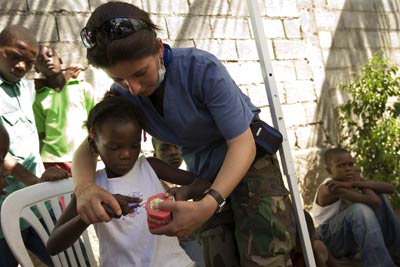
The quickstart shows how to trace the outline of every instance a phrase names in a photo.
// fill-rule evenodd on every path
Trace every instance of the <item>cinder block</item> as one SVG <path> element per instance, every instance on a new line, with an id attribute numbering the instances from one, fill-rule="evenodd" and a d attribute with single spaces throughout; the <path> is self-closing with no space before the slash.
<path id="1" fill-rule="evenodd" d="M 248 95 L 250 97 L 251 101 L 255 106 L 260 107 L 266 107 L 268 104 L 268 100 L 267 95 L 264 84 L 261 84 L 257 85 L 251 85 L 243 86 L 241 87 L 247 89 Z"/>
<path id="2" fill-rule="evenodd" d="M 390 13 L 386 13 L 387 25 L 384 26 L 387 26 L 383 28 L 387 29 L 394 30 L 399 30 L 400 26 L 399 28 L 400 20 L 400 16 L 399 12 L 394 12 Z M 384 22 L 384 20 L 381 21 Z"/>
<path id="3" fill-rule="evenodd" d="M 306 125 L 307 121 L 306 117 L 307 117 L 306 111 L 304 107 L 304 104 L 299 104 L 295 103 L 297 104 L 292 104 L 282 105 L 282 112 L 286 127 L 290 128 L 296 126 L 302 125 Z M 295 116 L 292 114 L 296 114 Z"/>
<path id="4" fill-rule="evenodd" d="M 63 67 L 66 67 L 74 65 L 80 65 L 85 67 L 89 66 L 86 58 L 86 54 L 87 50 L 80 41 L 78 41 L 71 43 L 67 43 L 59 42 L 54 45 L 53 45 L 58 55 L 62 58 L 63 62 Z"/>
<path id="5" fill-rule="evenodd" d="M 255 40 L 249 39 L 251 40 L 236 40 L 236 45 L 238 53 L 239 60 L 258 60 L 259 58 L 258 54 Z M 271 48 L 270 53 L 272 50 Z"/>
<path id="6" fill-rule="evenodd" d="M 362 48 L 387 48 L 391 46 L 390 42 L 391 40 L 389 31 L 371 31 L 368 30 L 364 31 L 358 31 L 360 42 Z"/>
<path id="7" fill-rule="evenodd" d="M 236 18 L 211 18 L 210 23 L 212 31 L 212 38 L 226 38 L 243 39 L 247 39 L 251 38 L 249 20 L 242 18 L 234 19 Z"/>
<path id="8" fill-rule="evenodd" d="M 361 46 L 363 42 L 359 40 L 359 35 L 357 31 L 353 31 L 353 30 L 348 31 L 336 30 L 333 36 L 333 47 L 338 48 L 359 48 L 361 43 Z"/>
<path id="9" fill-rule="evenodd" d="M 314 13 L 315 21 L 317 26 L 319 30 L 334 30 L 338 29 L 343 28 L 341 18 L 342 11 L 330 11 L 322 9 L 317 9 Z"/>
<path id="10" fill-rule="evenodd" d="M 219 59 L 225 61 L 234 60 L 238 60 L 238 55 L 235 42 L 234 40 L 219 40 L 210 39 L 206 40 L 195 40 L 195 46 L 200 49 L 205 50 L 213 54 Z"/>
<path id="11" fill-rule="evenodd" d="M 326 137 L 322 126 L 318 124 L 315 124 L 311 125 L 296 127 L 296 140 L 297 140 L 296 144 L 299 149 L 305 149 L 313 147 L 317 145 L 321 146 L 322 145 L 326 142 Z"/>
<path id="12" fill-rule="evenodd" d="M 349 50 L 349 56 L 350 54 L 353 69 L 358 71 L 360 66 L 366 63 L 367 60 L 372 57 L 375 52 L 380 49 L 356 49 L 352 50 Z"/>
<path id="13" fill-rule="evenodd" d="M 319 39 L 320 47 L 324 49 L 325 48 L 331 48 L 333 40 L 332 39 L 332 35 L 330 31 L 319 31 L 318 34 Z"/>
<path id="14" fill-rule="evenodd" d="M 27 3 L 29 7 L 29 10 L 33 11 L 44 12 L 62 11 L 73 12 L 89 12 L 89 4 L 87 0 L 81 1 L 76 1 L 54 0 L 41 1 L 33 0 L 27 0 Z"/>
<path id="15" fill-rule="evenodd" d="M 109 0 L 88 0 L 90 4 L 90 8 L 92 12 L 93 11 L 99 6 L 102 4 L 109 2 Z M 140 0 L 119 0 L 117 1 L 129 3 L 134 5 L 140 8 L 141 9 L 143 9 L 142 1 Z"/>
<path id="16" fill-rule="evenodd" d="M 327 7 L 328 9 L 343 10 L 349 10 L 351 9 L 351 5 L 349 0 L 327 0 Z"/>
<path id="17" fill-rule="evenodd" d="M 288 81 L 284 83 L 286 94 L 287 104 L 301 103 L 315 101 L 317 101 L 316 92 L 315 94 L 314 85 L 311 81 L 301 80 L 303 81 Z"/>
<path id="18" fill-rule="evenodd" d="M 240 0 L 231 0 L 230 3 L 231 11 L 230 13 L 234 16 L 250 16 L 248 6 L 246 1 Z M 258 2 L 257 3 L 256 8 L 257 6 L 261 16 L 266 16 L 266 10 L 264 2 L 264 0 L 255 0 Z"/>
<path id="19" fill-rule="evenodd" d="M 348 82 L 351 80 L 350 69 L 351 68 L 344 68 L 340 69 L 331 69 L 326 70 L 326 77 L 325 81 L 324 88 L 339 88 L 342 83 Z"/>
<path id="20" fill-rule="evenodd" d="M 282 0 L 278 1 L 274 0 L 265 0 L 265 5 L 267 13 L 267 16 L 274 17 L 298 17 L 299 15 L 296 0 Z"/>
<path id="21" fill-rule="evenodd" d="M 323 7 L 321 8 L 326 8 L 327 6 L 327 0 L 314 0 L 313 2 L 314 6 L 319 8 Z M 304 2 L 309 3 L 309 0 L 301 0 Z"/>
<path id="22" fill-rule="evenodd" d="M 329 50 L 323 50 L 324 63 L 326 68 L 345 68 L 350 67 L 352 66 L 351 57 L 351 52 L 347 49 L 333 49 Z"/>
<path id="23" fill-rule="evenodd" d="M 311 80 L 313 77 L 312 69 L 308 60 L 298 60 L 294 62 L 295 67 L 296 77 L 299 80 Z"/>
<path id="24" fill-rule="evenodd" d="M 150 15 L 150 18 L 154 24 L 156 24 L 159 28 L 160 26 L 160 30 L 157 31 L 157 37 L 161 38 L 162 39 L 168 39 L 169 35 L 168 37 L 167 25 L 164 17 L 163 16 L 155 15 Z"/>
<path id="25" fill-rule="evenodd" d="M 189 6 L 187 0 L 164 0 L 162 1 L 143 1 L 143 9 L 150 13 L 155 14 L 165 14 L 169 15 L 174 14 L 185 14 L 185 15 L 189 13 Z"/>
<path id="26" fill-rule="evenodd" d="M 391 52 L 390 56 L 391 60 L 392 63 L 395 64 L 399 66 L 400 64 L 400 49 L 393 49 Z"/>
<path id="27" fill-rule="evenodd" d="M 263 82 L 260 66 L 258 62 L 246 62 L 238 64 L 236 63 L 230 63 L 228 62 L 224 64 L 226 67 L 228 71 L 237 84 L 240 85 L 259 84 Z"/>
<path id="28" fill-rule="evenodd" d="M 390 43 L 390 47 L 395 48 L 400 48 L 400 32 L 398 31 L 390 31 L 389 34 Z"/>
<path id="29" fill-rule="evenodd" d="M 88 14 L 86 14 L 81 13 L 77 14 L 69 15 L 63 14 L 57 17 L 58 28 L 60 39 L 63 42 L 79 41 L 81 40 L 80 36 L 80 32 L 83 27 L 85 26 L 89 16 Z"/>
<path id="30" fill-rule="evenodd" d="M 303 40 L 273 40 L 274 47 L 277 60 L 278 59 L 302 59 L 307 57 L 306 52 L 306 46 Z"/>
<path id="31" fill-rule="evenodd" d="M 0 2 L 1 10 L 6 11 L 27 11 L 28 9 L 27 2 L 25 1 L 16 1 L 4 0 L 0 0 Z"/>
<path id="32" fill-rule="evenodd" d="M 324 168 L 325 167 L 321 159 L 322 152 L 320 147 L 311 147 L 307 149 L 295 150 L 293 152 L 297 177 L 300 188 L 299 189 L 302 195 L 304 202 L 305 207 L 311 207 L 315 195 L 315 191 L 325 178 L 329 176 L 329 175 Z M 330 144 L 324 144 L 323 147 L 326 148 Z"/>
<path id="33" fill-rule="evenodd" d="M 189 11 L 191 15 L 207 15 L 205 16 L 214 15 L 222 16 L 226 15 L 230 15 L 230 7 L 228 1 L 224 0 L 203 1 L 193 0 L 188 0 L 190 5 L 189 10 L 191 11 Z M 243 1 L 242 1 L 245 6 L 247 4 Z"/>
<path id="34" fill-rule="evenodd" d="M 206 39 L 212 37 L 211 29 L 209 19 L 208 17 L 192 17 L 186 16 L 184 17 L 167 17 L 166 19 L 169 37 L 171 39 Z"/>
<path id="35" fill-rule="evenodd" d="M 315 102 L 309 102 L 303 103 L 304 109 L 305 109 L 306 119 L 306 124 L 312 124 L 316 123 L 321 120 L 318 118 L 317 109 L 318 111 L 318 106 L 317 102 L 313 101 Z"/>
<path id="36" fill-rule="evenodd" d="M 277 61 L 275 60 L 271 62 L 273 70 L 275 81 L 279 82 L 288 81 L 292 81 L 296 80 L 296 74 L 293 62 L 291 61 Z"/>
<path id="37" fill-rule="evenodd" d="M 266 45 L 268 49 L 268 55 L 271 60 L 275 59 L 276 58 L 275 53 L 272 42 L 272 39 L 265 38 L 266 40 Z M 245 42 L 248 41 L 252 41 L 256 45 L 255 48 L 257 50 L 257 44 L 259 41 L 260 40 L 250 39 L 248 40 L 243 40 Z M 255 51 L 252 53 L 257 53 L 257 59 L 259 59 L 258 51 Z M 246 57 L 247 56 L 242 53 L 242 57 Z M 242 40 L 238 40 L 238 42 L 241 41 L 243 41 Z M 247 50 L 245 49 L 242 52 Z M 250 34 L 254 35 L 253 33 Z"/>
<path id="38" fill-rule="evenodd" d="M 0 16 L 0 25 L 5 25 L 20 24 L 24 26 L 36 34 L 36 37 L 39 42 L 54 42 L 58 41 L 58 37 L 55 18 L 53 15 L 42 15 L 36 14 L 38 15 L 8 15 Z"/>
<path id="39" fill-rule="evenodd" d="M 253 104 L 261 108 L 269 106 L 268 94 L 273 92 L 267 90 L 264 82 L 260 84 L 254 85 L 247 85 L 246 88 L 248 88 L 248 94 Z M 285 92 L 283 89 L 282 83 L 278 82 L 275 85 L 278 96 L 277 96 L 279 103 L 283 104 L 287 103 L 285 101 L 286 95 L 285 97 Z M 275 95 L 273 99 L 276 99 Z M 269 88 L 268 86 L 268 90 L 270 90 Z"/>
<path id="40" fill-rule="evenodd" d="M 388 16 L 386 14 L 376 13 L 353 12 L 347 11 L 343 11 L 342 15 L 344 27 L 350 29 L 390 29 Z"/>
<path id="41" fill-rule="evenodd" d="M 265 106 L 267 107 L 261 107 L 261 112 L 259 113 L 260 119 L 265 121 L 266 122 L 270 125 L 273 126 L 272 119 L 272 112 L 269 106 Z"/>
<path id="42" fill-rule="evenodd" d="M 292 39 L 297 39 L 302 38 L 301 29 L 300 19 L 284 19 L 283 22 L 285 33 L 287 38 Z"/>
<path id="43" fill-rule="evenodd" d="M 285 33 L 283 27 L 282 21 L 279 19 L 263 19 L 263 25 L 265 33 L 265 36 L 268 38 L 283 38 L 285 37 Z"/>
<path id="44" fill-rule="evenodd" d="M 377 1 L 369 0 L 351 0 L 351 9 L 355 11 L 367 11 L 371 12 L 375 11 L 374 2 L 378 2 Z"/>
<path id="45" fill-rule="evenodd" d="M 398 1 L 388 0 L 382 0 L 378 1 L 374 1 L 374 6 L 377 11 L 392 12 L 398 12 L 400 9 L 400 4 Z"/>

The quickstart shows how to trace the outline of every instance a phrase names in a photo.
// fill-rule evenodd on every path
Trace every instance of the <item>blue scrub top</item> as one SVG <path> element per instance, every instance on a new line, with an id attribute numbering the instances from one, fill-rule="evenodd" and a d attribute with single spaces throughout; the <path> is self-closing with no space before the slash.
<path id="1" fill-rule="evenodd" d="M 227 149 L 226 141 L 236 137 L 243 133 L 249 126 L 254 116 L 261 111 L 251 103 L 249 98 L 239 89 L 223 65 L 216 57 L 209 53 L 195 48 L 175 48 L 171 49 L 168 45 L 164 45 L 164 62 L 166 69 L 164 84 L 163 116 L 159 114 L 149 98 L 145 96 L 134 96 L 127 90 L 120 87 L 116 84 L 112 85 L 112 90 L 117 90 L 120 94 L 128 96 L 144 113 L 145 129 L 151 135 L 163 141 L 181 146 L 183 155 L 189 171 L 213 181 L 224 160 Z"/>

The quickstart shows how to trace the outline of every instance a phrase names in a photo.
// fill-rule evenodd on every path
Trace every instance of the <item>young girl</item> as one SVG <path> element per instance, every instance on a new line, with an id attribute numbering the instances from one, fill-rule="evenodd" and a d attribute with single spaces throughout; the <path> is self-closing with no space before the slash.
<path id="1" fill-rule="evenodd" d="M 93 151 L 99 154 L 105 165 L 105 169 L 98 171 L 96 175 L 96 184 L 115 195 L 125 217 L 114 219 L 107 223 L 101 223 L 95 224 L 96 233 L 99 239 L 101 266 L 192 266 L 193 263 L 180 246 L 176 237 L 158 236 L 150 234 L 147 224 L 147 217 L 143 202 L 150 196 L 164 191 L 159 178 L 175 184 L 187 185 L 179 188 L 175 193 L 176 199 L 185 199 L 197 197 L 211 184 L 205 179 L 198 179 L 191 173 L 177 169 L 162 161 L 154 158 L 139 157 L 141 142 L 142 125 L 139 121 L 136 110 L 131 102 L 123 97 L 116 96 L 107 98 L 100 102 L 91 110 L 87 123 L 89 134 L 89 142 Z M 47 244 L 47 248 L 51 254 L 56 254 L 70 246 L 88 226 L 77 213 L 76 206 L 76 198 L 73 197 L 51 234 Z M 128 203 L 137 203 L 138 207 L 133 211 L 129 212 Z M 111 217 L 117 217 L 110 208 L 106 207 Z"/>

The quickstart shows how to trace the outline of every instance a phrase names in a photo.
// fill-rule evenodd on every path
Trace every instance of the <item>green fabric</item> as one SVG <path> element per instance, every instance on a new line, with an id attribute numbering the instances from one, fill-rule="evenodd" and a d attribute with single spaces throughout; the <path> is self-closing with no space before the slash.
<path id="1" fill-rule="evenodd" d="M 59 93 L 48 87 L 44 87 L 37 91 L 35 100 L 33 107 L 36 122 L 36 126 L 39 133 L 45 133 L 41 155 L 44 162 L 71 162 L 73 153 L 87 136 L 87 131 L 84 126 L 90 110 L 95 105 L 95 96 L 92 87 L 87 83 L 76 80 L 69 80 Z"/>
<path id="2" fill-rule="evenodd" d="M 228 198 L 227 205 L 222 213 L 214 215 L 206 224 L 214 226 L 199 230 L 198 237 L 201 244 L 206 265 L 211 267 L 224 266 L 249 266 L 256 267 L 267 266 L 271 267 L 292 266 L 290 259 L 290 251 L 295 247 L 296 233 L 296 226 L 291 203 L 289 199 L 289 193 L 284 185 L 278 162 L 275 156 L 266 155 L 255 160 L 250 169 Z M 233 213 L 231 223 L 221 220 L 221 215 L 230 211 Z M 217 226 L 216 222 L 222 223 Z"/>
<path id="3" fill-rule="evenodd" d="M 0 122 L 6 129 L 10 137 L 10 147 L 9 151 L 17 160 L 21 164 L 37 176 L 40 177 L 44 170 L 43 164 L 40 157 L 39 150 L 39 143 L 32 107 L 35 95 L 34 86 L 25 80 L 21 80 L 14 84 L 9 83 L 5 81 L 0 77 Z M 9 184 L 4 190 L 9 194 L 27 186 L 12 176 L 7 176 L 7 180 Z M 21 220 L 21 230 L 25 229 L 30 226 Z M 0 195 L 0 205 L 2 204 L 6 196 Z M 4 238 L 2 231 L 0 229 L 0 238 Z"/>

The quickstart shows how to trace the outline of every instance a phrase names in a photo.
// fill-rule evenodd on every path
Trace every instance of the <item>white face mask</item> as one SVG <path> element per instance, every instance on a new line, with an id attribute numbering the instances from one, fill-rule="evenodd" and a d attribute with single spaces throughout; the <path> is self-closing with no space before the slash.
<path id="1" fill-rule="evenodd" d="M 163 81 L 165 77 L 166 69 L 163 63 L 161 61 L 160 63 L 160 67 L 158 73 L 158 80 L 156 84 L 156 87 L 154 88 L 158 88 L 161 84 Z"/>

